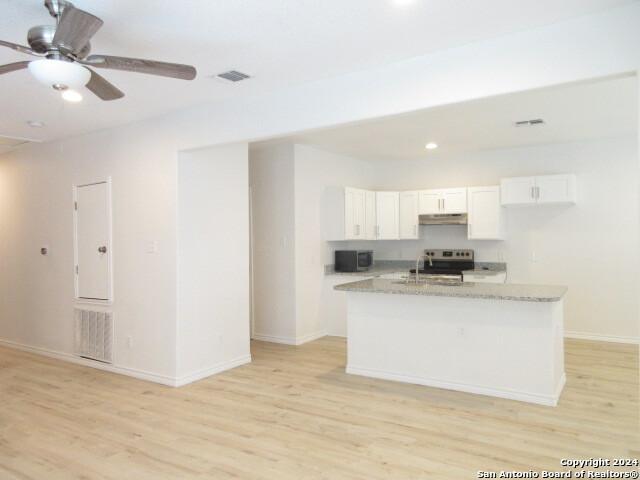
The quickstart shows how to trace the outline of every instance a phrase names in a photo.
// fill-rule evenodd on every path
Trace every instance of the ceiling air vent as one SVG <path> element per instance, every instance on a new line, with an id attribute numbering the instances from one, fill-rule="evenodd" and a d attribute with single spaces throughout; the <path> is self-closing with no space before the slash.
<path id="1" fill-rule="evenodd" d="M 237 82 L 251 78 L 250 76 L 244 73 L 232 70 L 219 74 L 215 76 L 220 79 L 225 80 L 232 82 Z"/>
<path id="2" fill-rule="evenodd" d="M 542 119 L 530 119 L 532 120 L 528 120 L 518 121 L 513 124 L 517 127 L 529 127 L 541 125 L 545 124 L 545 121 Z"/>

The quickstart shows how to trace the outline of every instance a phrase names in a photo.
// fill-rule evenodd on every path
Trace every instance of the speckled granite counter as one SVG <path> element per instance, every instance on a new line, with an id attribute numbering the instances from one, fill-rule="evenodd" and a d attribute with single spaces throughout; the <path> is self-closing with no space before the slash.
<path id="1" fill-rule="evenodd" d="M 374 278 L 365 280 L 343 284 L 335 286 L 335 290 L 351 292 L 359 292 L 389 294 L 412 295 L 504 300 L 531 302 L 556 302 L 561 300 L 567 291 L 567 287 L 561 286 L 502 284 L 465 283 L 459 285 L 413 284 L 395 280 Z"/>

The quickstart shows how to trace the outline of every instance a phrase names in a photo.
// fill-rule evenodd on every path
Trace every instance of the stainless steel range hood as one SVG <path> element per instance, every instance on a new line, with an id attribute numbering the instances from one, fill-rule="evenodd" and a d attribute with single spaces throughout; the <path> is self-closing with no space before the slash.
<path id="1" fill-rule="evenodd" d="M 464 214 L 439 214 L 419 215 L 419 225 L 466 225 L 468 222 L 468 218 L 466 213 Z"/>

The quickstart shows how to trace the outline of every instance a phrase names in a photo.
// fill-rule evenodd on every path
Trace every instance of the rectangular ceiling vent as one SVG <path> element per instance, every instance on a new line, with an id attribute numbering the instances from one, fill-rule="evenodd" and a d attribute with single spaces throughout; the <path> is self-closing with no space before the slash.
<path id="1" fill-rule="evenodd" d="M 250 76 L 244 73 L 235 70 L 232 70 L 216 75 L 217 78 L 235 83 L 251 78 Z"/>
<path id="2" fill-rule="evenodd" d="M 545 124 L 545 120 L 537 118 L 539 119 L 534 119 L 528 120 L 518 121 L 513 124 L 517 127 L 529 127 L 541 125 Z"/>

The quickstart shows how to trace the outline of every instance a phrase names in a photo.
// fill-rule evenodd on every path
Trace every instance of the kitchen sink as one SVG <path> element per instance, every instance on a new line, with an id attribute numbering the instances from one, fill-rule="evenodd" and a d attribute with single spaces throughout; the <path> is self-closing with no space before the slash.
<path id="1" fill-rule="evenodd" d="M 406 279 L 393 282 L 394 284 L 398 284 L 410 286 L 410 285 L 423 286 L 432 285 L 455 286 L 463 286 L 463 281 L 456 279 L 439 279 L 435 278 L 429 279 L 419 279 L 417 283 L 414 279 Z"/>

